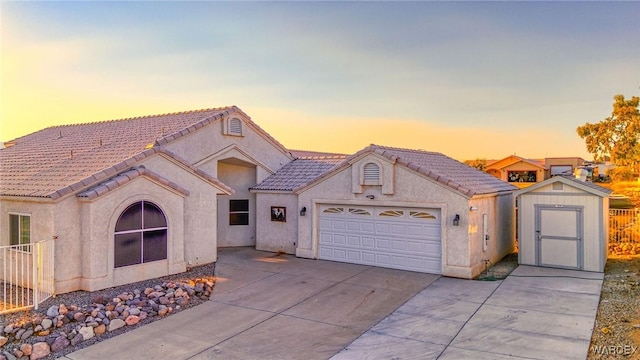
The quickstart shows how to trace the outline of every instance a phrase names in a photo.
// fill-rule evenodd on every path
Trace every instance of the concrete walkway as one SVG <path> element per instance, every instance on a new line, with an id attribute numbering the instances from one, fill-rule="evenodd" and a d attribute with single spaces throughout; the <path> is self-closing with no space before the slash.
<path id="1" fill-rule="evenodd" d="M 67 355 L 66 359 L 145 358 L 199 359 L 387 359 L 391 358 L 450 359 L 518 359 L 584 359 L 587 354 L 603 276 L 599 274 L 520 266 L 504 281 L 486 282 L 446 278 L 433 275 L 334 262 L 302 259 L 244 248 L 220 249 L 216 271 L 217 281 L 211 301 Z"/>
<path id="2" fill-rule="evenodd" d="M 428 287 L 360 337 L 332 359 L 456 359 L 577 359 L 584 360 L 587 356 L 604 274 L 524 266 L 519 266 L 503 281 L 488 282 L 441 278 Z"/>

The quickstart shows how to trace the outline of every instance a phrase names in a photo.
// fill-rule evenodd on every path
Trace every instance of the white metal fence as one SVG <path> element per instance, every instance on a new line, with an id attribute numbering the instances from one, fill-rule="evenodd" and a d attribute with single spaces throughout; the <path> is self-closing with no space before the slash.
<path id="1" fill-rule="evenodd" d="M 0 314 L 32 308 L 38 309 L 40 303 L 55 294 L 54 273 L 54 256 L 55 244 L 53 239 L 34 243 L 0 247 Z"/>
<path id="2" fill-rule="evenodd" d="M 610 209 L 609 216 L 609 254 L 626 255 L 635 255 L 640 254 L 640 208 L 635 208 L 631 209 Z"/>

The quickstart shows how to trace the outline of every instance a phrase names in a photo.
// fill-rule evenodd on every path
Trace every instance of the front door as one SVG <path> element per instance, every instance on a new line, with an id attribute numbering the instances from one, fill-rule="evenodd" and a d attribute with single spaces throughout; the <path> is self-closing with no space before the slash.
<path id="1" fill-rule="evenodd" d="M 536 205 L 536 262 L 538 266 L 554 267 L 572 269 L 582 269 L 583 212 L 582 207 L 572 206 L 564 206 L 560 205 L 554 206 Z"/>

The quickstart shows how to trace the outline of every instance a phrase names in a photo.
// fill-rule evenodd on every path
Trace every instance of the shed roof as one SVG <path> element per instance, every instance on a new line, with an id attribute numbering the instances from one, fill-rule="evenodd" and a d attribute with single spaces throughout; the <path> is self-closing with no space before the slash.
<path id="1" fill-rule="evenodd" d="M 334 173 L 350 166 L 352 162 L 368 154 L 374 153 L 386 158 L 391 161 L 414 171 L 424 176 L 468 197 L 485 194 L 514 191 L 516 187 L 497 178 L 437 152 L 389 147 L 372 144 L 347 158 L 343 162 L 316 178 L 294 189 L 297 192 L 302 191 L 307 187 L 317 183 Z"/>
<path id="2" fill-rule="evenodd" d="M 0 195 L 58 198 L 61 193 L 67 193 L 70 186 L 82 182 L 84 186 L 90 185 L 85 180 L 95 177 L 95 181 L 105 178 L 104 173 L 111 176 L 130 167 L 129 162 L 136 162 L 145 157 L 151 155 L 148 150 L 171 142 L 204 126 L 231 114 L 238 113 L 249 119 L 237 106 L 226 107 L 147 116 L 91 123 L 50 127 L 5 143 L 6 148 L 0 149 Z M 253 127 L 285 152 L 285 148 L 251 121 Z M 229 188 L 214 179 L 226 192 Z M 126 162 L 126 166 L 115 166 Z M 165 151 L 170 156 L 174 155 Z"/>
<path id="3" fill-rule="evenodd" d="M 602 197 L 608 197 L 613 191 L 613 190 L 600 186 L 591 182 L 582 181 L 574 177 L 568 176 L 555 176 L 535 184 L 517 191 L 515 194 L 517 196 L 531 192 L 548 185 L 556 182 L 560 182 L 567 185 L 572 186 L 579 189 L 591 194 Z M 559 192 L 558 195 L 563 194 Z"/>

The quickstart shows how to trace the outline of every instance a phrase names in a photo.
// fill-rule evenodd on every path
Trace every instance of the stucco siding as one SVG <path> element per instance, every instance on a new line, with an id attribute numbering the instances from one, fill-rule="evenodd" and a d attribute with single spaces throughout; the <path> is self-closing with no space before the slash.
<path id="1" fill-rule="evenodd" d="M 145 160 L 142 164 L 151 170 L 171 181 L 178 183 L 189 191 L 189 195 L 184 199 L 184 216 L 185 260 L 189 266 L 214 262 L 217 258 L 217 240 L 216 236 L 217 220 L 217 213 L 216 208 L 217 194 L 222 192 L 203 179 L 185 170 L 170 160 L 162 156 L 155 156 Z"/>
<path id="2" fill-rule="evenodd" d="M 185 159 L 192 164 L 204 162 L 227 147 L 231 147 L 235 145 L 254 159 L 268 167 L 271 171 L 275 171 L 291 160 L 288 156 L 261 135 L 256 132 L 249 126 L 243 122 L 242 131 L 242 136 L 226 135 L 223 134 L 223 125 L 225 120 L 212 123 L 173 142 L 166 145 L 168 150 Z M 208 167 L 208 171 L 215 170 L 215 167 Z M 231 115 L 234 117 L 242 119 L 240 115 Z M 209 173 L 215 177 L 216 173 Z"/>
<path id="3" fill-rule="evenodd" d="M 256 193 L 256 201 L 258 205 L 256 212 L 257 235 L 256 238 L 256 249 L 265 251 L 278 252 L 284 252 L 290 254 L 295 254 L 297 242 L 297 234 L 299 217 L 298 198 L 293 194 L 284 194 Z M 286 207 L 286 222 L 271 221 L 271 206 L 282 207 Z"/>
<path id="4" fill-rule="evenodd" d="M 475 277 L 485 270 L 487 266 L 494 264 L 500 260 L 505 256 L 515 250 L 514 205 L 513 194 L 507 194 L 486 196 L 472 199 L 470 203 L 469 222 L 470 264 L 472 264 L 472 276 Z M 484 218 L 485 213 L 487 217 L 486 230 Z M 488 238 L 485 244 L 485 231 Z"/>
<path id="5" fill-rule="evenodd" d="M 85 290 L 92 291 L 118 285 L 186 271 L 185 255 L 184 198 L 146 178 L 140 176 L 117 190 L 106 194 L 91 202 L 83 201 L 82 212 L 90 215 L 82 218 L 89 224 L 83 223 L 83 239 L 82 243 L 83 273 L 79 283 L 61 281 L 58 285 L 62 292 L 72 291 L 77 286 Z M 167 259 L 136 265 L 114 268 L 114 254 L 115 245 L 114 238 L 116 222 L 124 210 L 132 204 L 143 200 L 152 202 L 162 210 L 167 221 Z"/>
<path id="6" fill-rule="evenodd" d="M 469 199 L 446 187 L 400 166 L 390 166 L 393 172 L 394 194 L 383 194 L 382 186 L 372 186 L 362 185 L 361 193 L 354 193 L 353 185 L 360 182 L 351 177 L 359 173 L 348 168 L 338 172 L 332 176 L 300 193 L 298 207 L 307 207 L 307 216 L 299 218 L 298 229 L 298 238 L 299 242 L 296 253 L 299 257 L 318 258 L 318 252 L 318 214 L 317 207 L 321 204 L 358 204 L 368 206 L 386 206 L 436 208 L 441 209 L 442 225 L 441 229 L 442 247 L 442 275 L 468 278 L 472 277 L 471 253 L 469 228 L 470 224 L 469 211 Z M 453 216 L 460 214 L 460 226 L 453 226 Z M 374 199 L 368 199 L 366 195 L 373 195 Z M 367 162 L 364 157 L 360 162 Z M 372 159 L 379 159 L 373 155 Z"/>
<path id="7" fill-rule="evenodd" d="M 233 246 L 253 246 L 257 243 L 255 239 L 256 233 L 256 196 L 248 190 L 256 183 L 256 168 L 219 162 L 218 165 L 218 179 L 224 183 L 234 188 L 235 193 L 231 195 L 219 195 L 217 199 L 218 217 L 217 225 L 218 247 Z M 248 225 L 230 225 L 229 213 L 230 209 L 230 200 L 248 200 L 249 204 L 249 221 Z"/>
<path id="8" fill-rule="evenodd" d="M 18 198 L 10 199 L 4 199 L 0 200 L 0 246 L 6 246 L 10 245 L 10 218 L 9 214 L 28 215 L 30 218 L 30 230 L 31 242 L 35 242 L 52 239 L 56 234 L 54 223 L 54 215 L 56 212 L 56 205 L 49 201 L 38 199 L 33 199 L 30 201 L 22 201 Z M 5 258 L 0 258 L 0 269 L 5 269 L 10 266 L 12 261 L 18 261 L 22 264 L 31 264 L 29 257 L 20 252 L 13 251 Z M 29 268 L 26 277 L 31 278 L 31 273 Z M 57 257 L 55 261 L 59 261 Z"/>

